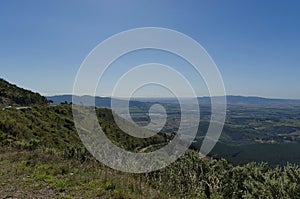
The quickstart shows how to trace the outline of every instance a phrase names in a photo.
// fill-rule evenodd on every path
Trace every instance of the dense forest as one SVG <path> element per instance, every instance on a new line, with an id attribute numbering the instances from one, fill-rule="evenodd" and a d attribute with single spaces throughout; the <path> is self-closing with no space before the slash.
<path id="1" fill-rule="evenodd" d="M 266 163 L 250 163 L 238 166 L 234 166 L 223 159 L 206 158 L 200 159 L 197 151 L 190 150 L 175 162 L 162 170 L 144 174 L 129 174 L 113 170 L 100 163 L 92 157 L 81 142 L 75 129 L 72 117 L 72 109 L 70 104 L 64 104 L 53 106 L 40 103 L 33 104 L 23 109 L 10 108 L 0 110 L 0 181 L 1 187 L 0 194 L 1 198 L 142 198 L 281 198 L 300 198 L 300 167 L 288 164 L 283 167 L 270 168 Z M 138 152 L 147 152 L 155 149 L 148 146 L 160 147 L 167 143 L 173 137 L 161 134 L 145 139 L 133 138 L 119 129 L 115 123 L 110 109 L 97 109 L 98 119 L 108 138 L 117 145 L 127 150 Z M 11 95 L 10 88 L 17 89 L 13 86 L 2 89 L 1 93 L 6 93 L 5 98 Z M 20 102 L 19 106 L 24 104 Z"/>

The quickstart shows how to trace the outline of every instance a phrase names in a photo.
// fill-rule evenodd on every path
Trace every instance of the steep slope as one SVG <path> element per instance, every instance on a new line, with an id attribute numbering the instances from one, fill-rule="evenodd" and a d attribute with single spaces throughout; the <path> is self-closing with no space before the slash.
<path id="1" fill-rule="evenodd" d="M 31 149 L 45 148 L 54 149 L 66 153 L 77 151 L 81 153 L 88 154 L 80 140 L 73 122 L 71 105 L 65 104 L 54 106 L 36 106 L 29 109 L 23 109 L 19 110 L 15 109 L 0 110 L 0 145 L 5 146 L 11 146 L 23 149 Z M 148 146 L 154 144 L 162 144 L 166 143 L 169 136 L 158 135 L 145 139 L 141 139 L 130 136 L 121 130 L 114 121 L 112 113 L 110 109 L 97 109 L 98 118 L 102 128 L 109 139 L 117 145 L 127 150 L 134 151 Z M 128 124 L 129 127 L 132 124 Z"/>
<path id="2" fill-rule="evenodd" d="M 48 104 L 48 103 L 47 99 L 39 94 L 19 87 L 13 84 L 11 84 L 5 80 L 0 78 L 0 107 L 9 106 L 21 106 L 40 105 L 44 105 Z"/>

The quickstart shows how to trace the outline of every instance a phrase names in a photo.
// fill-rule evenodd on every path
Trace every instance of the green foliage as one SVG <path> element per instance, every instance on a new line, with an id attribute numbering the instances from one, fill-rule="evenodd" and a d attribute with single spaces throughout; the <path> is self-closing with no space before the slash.
<path id="1" fill-rule="evenodd" d="M 15 105 L 27 106 L 32 105 L 44 105 L 48 104 L 48 102 L 46 98 L 37 93 L 24 89 L 20 88 L 15 85 L 9 83 L 3 79 L 0 79 L 0 106 Z"/>
<path id="2" fill-rule="evenodd" d="M 300 170 L 298 166 L 289 164 L 284 167 L 270 168 L 266 163 L 249 163 L 244 165 L 234 166 L 223 159 L 200 159 L 198 153 L 194 151 L 189 151 L 177 161 L 162 170 L 144 174 L 126 174 L 112 170 L 94 160 L 82 144 L 74 126 L 71 105 L 67 104 L 62 104 L 57 106 L 33 106 L 28 109 L 10 109 L 0 110 L 0 184 L 4 197 L 18 197 L 32 198 L 38 196 L 27 194 L 36 189 L 47 190 L 47 197 L 74 198 L 178 198 L 300 198 Z M 149 147 L 155 150 L 157 146 L 162 146 L 172 137 L 158 135 L 145 139 L 134 138 L 124 132 L 115 124 L 111 110 L 107 109 L 96 109 L 97 115 L 102 128 L 110 140 L 124 149 L 134 151 L 143 151 Z M 15 190 L 10 190 L 11 185 L 22 188 L 24 195 L 16 195 Z"/>
<path id="3" fill-rule="evenodd" d="M 0 144 L 4 146 L 11 146 L 23 149 L 28 149 L 33 150 L 42 147 L 58 149 L 62 151 L 68 147 L 81 147 L 82 145 L 80 140 L 76 132 L 72 119 L 71 107 L 64 105 L 55 107 L 49 106 L 33 106 L 32 108 L 19 110 L 15 109 L 0 110 Z"/>
<path id="4" fill-rule="evenodd" d="M 97 162 L 92 158 L 82 144 L 77 134 L 73 123 L 71 106 L 66 104 L 55 106 L 35 106 L 30 109 L 19 110 L 15 109 L 0 110 L 0 142 L 3 150 L 0 154 L 0 158 L 7 153 L 6 147 L 11 147 L 19 152 L 13 154 L 23 153 L 23 156 L 4 157 L 0 162 L 2 182 L 6 179 L 5 185 L 12 177 L 7 174 L 14 175 L 15 183 L 32 191 L 31 183 L 35 182 L 35 186 L 42 187 L 48 187 L 62 198 L 86 197 L 131 198 L 148 198 L 154 194 L 156 198 L 165 198 L 169 197 L 180 198 L 300 198 L 300 170 L 298 166 L 288 164 L 284 167 L 271 168 L 266 164 L 251 163 L 238 166 L 233 166 L 223 159 L 218 160 L 212 159 L 200 159 L 198 153 L 194 151 L 189 151 L 177 161 L 162 170 L 145 174 L 124 176 L 125 174 L 111 170 Z M 158 135 L 150 139 L 139 139 L 129 136 L 120 130 L 112 120 L 112 112 L 108 109 L 96 109 L 99 120 L 108 137 L 114 142 L 127 150 L 137 151 L 143 147 L 161 145 L 168 139 L 164 136 Z M 13 192 L 7 191 L 8 197 Z M 26 158 L 27 150 L 30 155 Z M 82 190 L 87 191 L 87 196 Z M 13 164 L 13 168 L 8 167 Z"/>
<path id="5" fill-rule="evenodd" d="M 200 159 L 198 154 L 194 151 L 190 151 L 174 163 L 168 167 L 160 171 L 151 173 L 144 176 L 151 185 L 156 188 L 162 189 L 166 194 L 180 198 L 264 198 L 300 198 L 300 170 L 298 166 L 289 164 L 283 168 L 278 167 L 274 169 L 270 168 L 267 164 L 263 163 L 259 164 L 255 163 L 251 163 L 241 166 L 233 166 L 223 159 L 221 160 L 214 160 Z"/>
<path id="6" fill-rule="evenodd" d="M 163 193 L 159 193 L 148 185 L 144 184 L 143 194 L 136 190 L 139 184 L 133 175 L 114 171 L 104 166 L 93 160 L 88 161 L 83 164 L 78 160 L 74 159 L 65 159 L 59 156 L 50 154 L 41 150 L 28 151 L 22 150 L 18 150 L 11 148 L 0 148 L 0 172 L 1 198 L 125 198 L 139 199 L 142 198 L 167 198 Z M 132 191 L 129 190 L 129 185 L 132 185 Z"/>
<path id="7" fill-rule="evenodd" d="M 51 149 L 55 149 L 59 151 L 67 158 L 71 158 L 75 157 L 84 160 L 89 154 L 83 145 L 78 135 L 73 122 L 71 105 L 67 104 L 63 104 L 55 106 L 34 106 L 29 109 L 23 109 L 19 110 L 15 109 L 0 110 L 0 145 L 5 146 L 11 146 L 23 149 L 33 150 L 41 147 Z M 150 138 L 141 139 L 130 136 L 121 130 L 114 121 L 111 110 L 107 109 L 97 109 L 98 118 L 102 128 L 110 140 L 120 147 L 132 151 L 147 147 L 150 145 L 159 144 L 163 145 L 171 137 L 160 135 L 156 135 Z"/>
<path id="8" fill-rule="evenodd" d="M 104 185 L 104 189 L 107 190 L 113 190 L 117 187 L 116 186 L 113 182 L 107 181 Z"/>
<path id="9" fill-rule="evenodd" d="M 158 144 L 166 144 L 167 140 L 172 138 L 170 137 L 172 136 L 166 136 L 162 134 L 158 134 L 149 138 L 145 138 L 145 139 L 133 137 L 122 131 L 116 124 L 113 117 L 112 111 L 109 109 L 100 108 L 102 109 L 97 109 L 97 114 L 102 129 L 106 134 L 109 139 L 113 141 L 113 143 L 117 145 L 118 146 L 130 151 L 136 151 L 143 148 L 153 145 Z M 128 123 L 127 125 L 128 127 L 132 124 Z"/>

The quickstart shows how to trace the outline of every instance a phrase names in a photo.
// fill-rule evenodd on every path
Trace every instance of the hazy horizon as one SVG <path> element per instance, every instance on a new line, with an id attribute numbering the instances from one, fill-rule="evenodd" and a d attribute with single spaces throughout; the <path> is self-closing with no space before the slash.
<path id="1" fill-rule="evenodd" d="M 108 96 L 101 96 L 95 95 L 97 96 L 87 95 L 76 95 L 74 96 L 85 97 L 85 96 L 92 97 L 108 98 L 125 99 L 131 98 L 134 99 L 176 99 L 176 97 L 151 97 L 153 96 L 148 97 L 144 97 L 140 96 L 136 97 L 122 97 L 114 96 L 116 97 Z M 300 98 L 272 98 L 260 96 L 256 96 L 238 95 L 232 95 L 228 94 L 230 95 L 224 95 L 227 97 L 236 97 L 253 98 L 271 99 L 280 100 L 300 100 Z M 61 94 L 49 95 L 45 95 L 43 96 L 50 97 L 63 96 L 67 96 L 74 95 L 71 93 L 69 94 Z M 225 97 L 223 96 L 208 96 L 204 95 L 206 96 L 197 96 L 197 98 L 202 98 L 219 97 Z M 181 98 L 188 98 L 186 99 L 193 98 L 192 96 L 191 96 L 184 96 Z"/>

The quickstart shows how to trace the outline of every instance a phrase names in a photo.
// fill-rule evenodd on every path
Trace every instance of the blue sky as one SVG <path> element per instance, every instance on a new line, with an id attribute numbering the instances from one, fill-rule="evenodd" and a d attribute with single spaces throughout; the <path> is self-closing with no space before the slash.
<path id="1" fill-rule="evenodd" d="M 217 65 L 223 77 L 227 93 L 233 95 L 251 95 L 276 98 L 300 98 L 300 11 L 300 4 L 297 0 L 285 1 L 270 0 L 266 1 L 231 1 L 207 1 L 141 0 L 69 1 L 37 1 L 12 1 L 0 1 L 0 76 L 23 87 L 48 95 L 71 93 L 75 77 L 81 63 L 91 50 L 102 41 L 114 34 L 133 28 L 152 26 L 168 28 L 179 31 L 193 38 L 205 48 Z M 117 66 L 113 72 L 118 72 Z M 199 95 L 203 94 L 199 90 Z"/>

